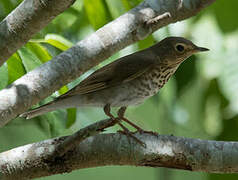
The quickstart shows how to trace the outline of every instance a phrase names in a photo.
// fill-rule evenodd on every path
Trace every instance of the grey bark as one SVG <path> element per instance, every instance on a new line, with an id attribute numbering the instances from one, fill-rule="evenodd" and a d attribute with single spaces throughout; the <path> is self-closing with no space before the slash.
<path id="1" fill-rule="evenodd" d="M 214 2 L 216 0 L 177 0 L 173 1 L 159 0 L 146 0 L 136 7 L 100 29 L 77 44 L 68 50 L 55 57 L 50 61 L 44 64 L 23 76 L 8 87 L 0 92 L 0 127 L 3 126 L 18 115 L 22 113 L 41 100 L 45 98 L 64 85 L 76 78 L 114 53 L 132 43 L 144 38 L 156 30 L 170 23 L 173 23 L 195 15 L 202 9 Z"/>
<path id="2" fill-rule="evenodd" d="M 0 24 L 0 66 L 18 49 L 26 43 L 33 35 L 39 31 L 44 27 L 53 19 L 73 4 L 75 0 L 59 0 L 61 1 L 55 0 L 24 0 L 21 4 L 4 19 Z"/>
<path id="3" fill-rule="evenodd" d="M 0 177 L 2 180 L 19 179 L 28 179 L 62 173 L 68 173 L 76 169 L 96 167 L 110 165 L 127 165 L 134 166 L 157 167 L 165 167 L 188 170 L 215 173 L 238 173 L 238 142 L 233 142 L 211 141 L 205 140 L 193 139 L 163 135 L 155 136 L 147 134 L 135 134 L 136 137 L 145 142 L 146 148 L 143 147 L 133 139 L 129 138 L 122 134 L 117 133 L 115 134 L 103 134 L 90 137 L 82 142 L 62 156 L 57 157 L 53 160 L 50 158 L 57 146 L 64 141 L 66 137 L 52 139 L 19 147 L 6 152 L 0 153 Z"/>

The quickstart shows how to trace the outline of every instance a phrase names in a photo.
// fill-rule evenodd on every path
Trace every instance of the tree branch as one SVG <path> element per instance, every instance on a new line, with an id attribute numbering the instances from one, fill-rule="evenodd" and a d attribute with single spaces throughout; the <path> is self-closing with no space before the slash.
<path id="1" fill-rule="evenodd" d="M 81 129 L 72 135 L 65 138 L 63 142 L 59 144 L 55 147 L 55 151 L 51 158 L 53 158 L 53 159 L 58 156 L 62 156 L 71 149 L 73 149 L 76 145 L 80 143 L 87 138 L 94 135 L 99 134 L 99 133 L 104 131 L 107 128 L 113 126 L 118 122 L 121 120 L 117 119 L 114 119 L 110 118 L 112 119 L 107 119 L 99 121 L 82 129 Z"/>
<path id="2" fill-rule="evenodd" d="M 199 12 L 203 8 L 215 1 L 216 0 L 178 0 L 174 1 L 152 0 L 146 0 L 127 13 L 121 16 L 117 19 L 103 27 L 68 50 L 55 57 L 51 60 L 23 76 L 8 87 L 0 92 L 0 127 L 4 125 L 13 118 L 22 113 L 41 100 L 45 98 L 64 85 L 76 78 L 114 53 L 128 45 L 146 37 L 148 35 L 159 28 L 166 25 L 192 16 Z M 166 12 L 169 16 L 164 15 Z"/>
<path id="3" fill-rule="evenodd" d="M 75 0 L 60 0 L 62 1 L 54 0 L 24 0 L 21 4 L 4 19 L 0 24 L 0 55 L 1 53 L 0 62 L 0 66 L 18 49 L 26 43 L 33 35 L 39 31 L 44 27 L 53 19 L 73 4 Z"/>
<path id="4" fill-rule="evenodd" d="M 52 175 L 60 173 L 71 172 L 72 170 L 110 165 L 125 165 L 136 166 L 159 167 L 165 167 L 195 171 L 223 173 L 238 173 L 238 142 L 233 142 L 211 141 L 205 140 L 193 139 L 163 135 L 155 136 L 147 134 L 136 134 L 134 135 L 146 144 L 146 148 L 143 147 L 133 139 L 119 133 L 115 134 L 102 134 L 91 137 L 78 144 L 72 149 L 62 156 L 54 158 L 53 162 L 51 157 L 57 146 L 63 142 L 68 137 L 62 137 L 31 144 L 16 148 L 6 152 L 0 153 L 0 176 L 2 180 L 16 179 L 20 180 Z"/>

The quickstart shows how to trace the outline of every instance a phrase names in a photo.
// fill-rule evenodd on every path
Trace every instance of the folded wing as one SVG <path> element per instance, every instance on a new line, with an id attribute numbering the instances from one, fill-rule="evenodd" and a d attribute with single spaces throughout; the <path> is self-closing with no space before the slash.
<path id="1" fill-rule="evenodd" d="M 128 82 L 140 76 L 151 69 L 158 62 L 155 57 L 153 53 L 147 50 L 147 52 L 141 51 L 121 58 L 99 69 L 93 73 L 88 77 L 85 79 L 75 87 L 58 98 L 62 98 L 70 96 L 77 94 L 84 94 L 93 92 L 117 85 L 123 83 Z"/>

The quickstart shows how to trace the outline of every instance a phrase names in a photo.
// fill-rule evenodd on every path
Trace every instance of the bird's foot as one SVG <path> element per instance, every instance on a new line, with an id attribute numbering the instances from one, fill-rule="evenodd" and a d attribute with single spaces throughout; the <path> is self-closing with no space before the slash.
<path id="1" fill-rule="evenodd" d="M 138 133 L 139 132 L 141 134 L 146 133 L 151 134 L 155 136 L 158 136 L 158 133 L 151 131 L 146 131 L 141 128 L 137 125 L 132 122 L 126 118 L 124 116 L 126 109 L 126 107 L 121 107 L 118 112 L 118 118 L 127 123 L 136 129 Z"/>
<path id="2" fill-rule="evenodd" d="M 126 122 L 136 129 L 138 133 L 139 132 L 141 134 L 145 133 L 150 134 L 156 136 L 158 136 L 158 133 L 152 131 L 148 131 L 144 130 L 135 124 L 130 121 L 124 117 L 119 117 L 120 119 Z"/>
<path id="3" fill-rule="evenodd" d="M 119 130 L 118 132 L 127 136 L 127 137 L 131 137 L 132 138 L 138 143 L 145 148 L 146 148 L 146 144 L 139 139 L 134 135 L 134 132 L 129 131 L 126 127 L 119 122 L 118 124 L 122 127 L 123 130 Z"/>

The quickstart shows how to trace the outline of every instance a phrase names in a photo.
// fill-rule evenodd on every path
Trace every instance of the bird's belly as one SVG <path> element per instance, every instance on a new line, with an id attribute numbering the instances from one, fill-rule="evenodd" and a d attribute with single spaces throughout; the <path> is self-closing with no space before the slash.
<path id="1" fill-rule="evenodd" d="M 129 82 L 119 86 L 116 89 L 116 86 L 113 92 L 111 90 L 111 94 L 112 95 L 108 96 L 108 101 L 111 106 L 119 107 L 124 106 L 134 105 L 138 105 L 142 103 L 148 98 L 154 95 L 159 91 L 159 87 L 155 83 L 150 85 L 150 87 L 148 90 L 148 86 L 141 86 L 140 81 L 132 81 L 134 82 Z"/>
<path id="2" fill-rule="evenodd" d="M 112 88 L 114 89 L 113 93 L 111 90 L 111 94 L 108 97 L 108 103 L 112 105 L 111 106 L 115 107 L 119 107 L 133 105 L 137 105 L 143 103 L 147 96 L 140 94 L 135 87 L 134 83 L 125 83 L 125 84 L 118 87 Z"/>

